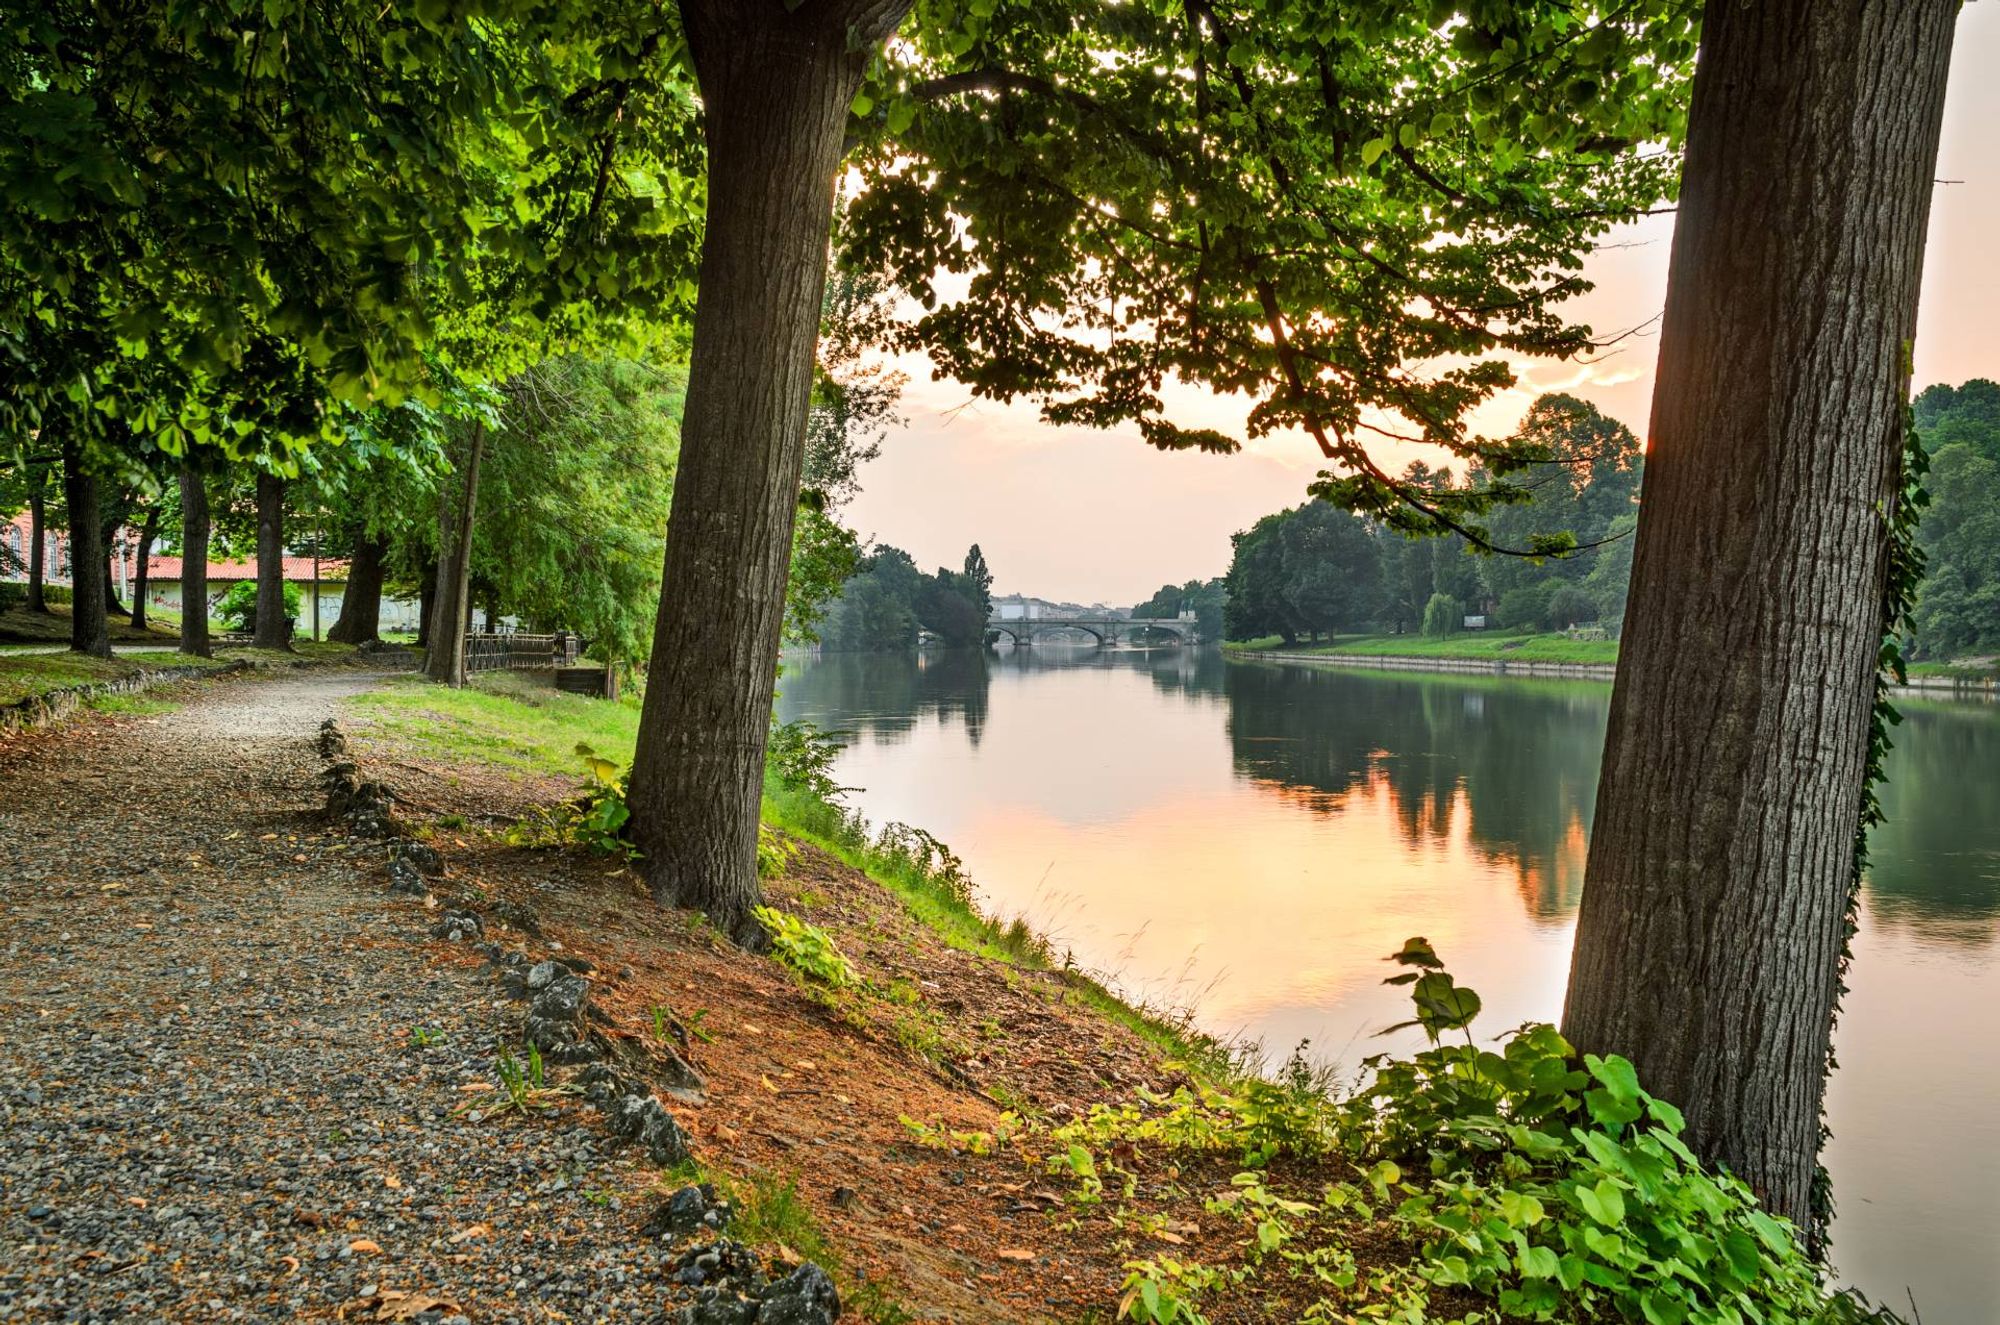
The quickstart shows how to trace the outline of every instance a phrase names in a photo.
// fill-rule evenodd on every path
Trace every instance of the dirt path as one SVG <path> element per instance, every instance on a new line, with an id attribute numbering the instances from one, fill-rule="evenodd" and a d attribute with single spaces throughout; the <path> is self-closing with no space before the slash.
<path id="1" fill-rule="evenodd" d="M 451 1115 L 464 1086 L 490 1080 L 493 1045 L 519 1023 L 471 971 L 427 959 L 422 909 L 385 904 L 377 849 L 329 831 L 318 813 L 312 733 L 342 698 L 374 683 L 365 674 L 328 672 L 210 684 L 180 710 L 156 717 L 87 723 L 0 751 L 0 1321 L 316 1319 L 529 1320 L 661 1320 L 669 1306 L 665 1249 L 633 1237 L 644 1214 L 614 1194 L 643 1187 L 642 1160 L 581 1121 L 502 1129 Z"/>

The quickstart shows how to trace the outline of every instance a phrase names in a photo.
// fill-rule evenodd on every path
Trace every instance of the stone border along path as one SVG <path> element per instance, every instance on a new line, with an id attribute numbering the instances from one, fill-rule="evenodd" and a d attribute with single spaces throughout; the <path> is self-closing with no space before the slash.
<path id="1" fill-rule="evenodd" d="M 309 733 L 344 699 L 380 678 L 346 669 L 220 684 L 160 719 L 71 728 L 10 749 L 0 796 L 0 1114 L 0 1321 L 653 1321 L 685 1325 L 822 1325 L 840 1311 L 830 1279 L 811 1264 L 771 1277 L 748 1247 L 707 1237 L 730 1213 L 709 1190 L 687 1187 L 648 1211 L 623 1195 L 657 1181 L 656 1162 L 685 1152 L 685 1136 L 653 1095 L 608 1061 L 590 1064 L 568 1086 L 598 1104 L 524 1121 L 496 1109 L 496 1045 L 518 1043 L 524 1026 L 511 998 L 535 994 L 528 1017 L 562 1057 L 587 1057 L 594 1043 L 585 973 L 489 942 L 485 974 L 427 954 L 435 935 L 479 938 L 486 924 L 466 909 L 389 898 L 382 880 L 413 893 L 445 866 L 424 844 L 394 837 L 393 792 L 362 782 L 335 727 L 322 728 L 326 767 Z M 344 822 L 330 824 L 314 783 L 324 781 Z"/>

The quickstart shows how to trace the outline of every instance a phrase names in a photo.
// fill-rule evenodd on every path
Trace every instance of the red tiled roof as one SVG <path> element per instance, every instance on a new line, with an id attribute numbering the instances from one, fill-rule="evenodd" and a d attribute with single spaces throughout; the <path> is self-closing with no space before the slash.
<path id="1" fill-rule="evenodd" d="M 210 559 L 207 565 L 207 575 L 210 582 L 255 580 L 257 573 L 255 560 L 247 559 Z M 148 560 L 148 578 L 154 581 L 179 581 L 183 576 L 182 558 L 178 556 L 155 555 Z M 311 557 L 287 556 L 283 559 L 284 577 L 287 581 L 308 584 L 313 580 L 313 561 Z M 319 579 L 323 582 L 344 582 L 347 578 L 347 562 L 343 559 L 321 559 L 319 566 Z"/>

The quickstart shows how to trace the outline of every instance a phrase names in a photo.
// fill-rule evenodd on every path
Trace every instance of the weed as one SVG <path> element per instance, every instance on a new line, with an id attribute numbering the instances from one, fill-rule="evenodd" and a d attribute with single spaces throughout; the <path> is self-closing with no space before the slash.
<path id="1" fill-rule="evenodd" d="M 434 1029 L 417 1026 L 409 1029 L 409 1040 L 413 1047 L 422 1048 L 444 1042 L 448 1033 L 442 1029 Z"/>
<path id="2" fill-rule="evenodd" d="M 835 989 L 845 989 L 860 984 L 860 978 L 854 967 L 825 931 L 790 914 L 768 906 L 755 908 L 754 915 L 770 934 L 775 958 L 804 978 Z"/>

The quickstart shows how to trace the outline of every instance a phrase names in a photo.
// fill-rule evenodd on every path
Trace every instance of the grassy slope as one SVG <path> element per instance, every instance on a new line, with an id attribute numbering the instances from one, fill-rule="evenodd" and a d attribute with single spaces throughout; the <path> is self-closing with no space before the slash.
<path id="1" fill-rule="evenodd" d="M 46 613 L 32 613 L 18 609 L 0 612 L 0 644 L 68 644 L 71 630 L 70 608 L 66 605 L 52 605 Z M 144 631 L 134 630 L 125 618 L 114 616 L 109 619 L 110 635 L 114 644 L 139 643 L 157 643 L 160 647 L 171 649 L 177 641 L 178 616 L 162 620 L 156 612 Z"/>
<path id="2" fill-rule="evenodd" d="M 1618 646 L 1615 640 L 1577 640 L 1555 633 L 1522 635 L 1480 632 L 1433 638 L 1416 635 L 1341 636 L 1326 645 L 1299 645 L 1287 650 L 1274 636 L 1226 647 L 1245 652 L 1279 651 L 1299 653 L 1434 658 L 1462 658 L 1478 660 L 1589 664 L 1616 664 Z"/>
<path id="3" fill-rule="evenodd" d="M 349 701 L 378 734 L 436 758 L 476 761 L 524 775 L 583 779 L 584 769 L 575 747 L 580 743 L 621 765 L 629 764 L 636 741 L 640 702 L 636 693 L 612 703 L 553 691 L 521 674 L 500 672 L 478 676 L 467 689 L 452 691 L 414 676 L 400 678 Z M 874 880 L 952 947 L 1015 965 L 1044 970 L 1064 964 L 1042 939 L 1017 920 L 1008 924 L 984 916 L 958 891 L 940 881 L 926 863 L 875 842 L 855 817 L 814 798 L 777 785 L 767 788 L 762 815 L 770 825 L 820 848 Z M 1221 1063 L 1225 1050 L 1192 1030 L 1184 1013 L 1130 1006 L 1094 981 L 1079 981 L 1085 1003 L 1175 1057 Z"/>
<path id="4" fill-rule="evenodd" d="M 335 661 L 353 654 L 353 646 L 300 640 L 290 653 L 246 648 L 218 649 L 212 659 L 198 659 L 166 648 L 118 653 L 111 659 L 99 659 L 66 652 L 0 653 L 0 705 L 15 703 L 35 695 L 62 688 L 126 678 L 145 670 L 190 667 L 217 669 L 237 660 L 273 665 L 287 665 L 303 661 Z"/>

